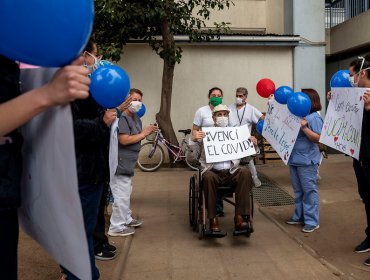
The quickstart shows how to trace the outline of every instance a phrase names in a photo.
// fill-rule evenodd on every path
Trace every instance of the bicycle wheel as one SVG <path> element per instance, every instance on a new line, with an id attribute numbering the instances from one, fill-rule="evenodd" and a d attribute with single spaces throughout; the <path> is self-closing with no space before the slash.
<path id="1" fill-rule="evenodd" d="M 147 142 L 142 145 L 141 146 L 137 163 L 140 169 L 143 171 L 151 172 L 156 170 L 160 167 L 164 160 L 164 152 L 161 146 L 159 145 L 154 145 L 154 142 Z"/>
<path id="2" fill-rule="evenodd" d="M 189 162 L 188 161 L 187 156 L 189 152 L 190 154 L 190 152 L 187 148 L 185 151 L 185 161 L 188 167 L 192 169 L 193 170 L 198 170 L 198 167 L 195 165 L 193 165 Z"/>

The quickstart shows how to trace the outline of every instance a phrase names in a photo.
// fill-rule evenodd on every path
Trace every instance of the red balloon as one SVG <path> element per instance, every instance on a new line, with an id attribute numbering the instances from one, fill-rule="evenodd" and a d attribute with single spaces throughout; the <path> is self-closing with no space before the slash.
<path id="1" fill-rule="evenodd" d="M 256 86 L 257 93 L 262 97 L 264 98 L 268 98 L 269 96 L 275 92 L 275 85 L 273 81 L 267 78 L 264 78 L 259 81 Z"/>

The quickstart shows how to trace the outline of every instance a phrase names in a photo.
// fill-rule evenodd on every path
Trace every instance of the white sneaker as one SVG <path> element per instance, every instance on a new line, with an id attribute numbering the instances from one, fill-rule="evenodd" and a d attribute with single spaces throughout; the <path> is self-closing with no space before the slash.
<path id="1" fill-rule="evenodd" d="M 128 227 L 128 228 L 121 230 L 123 231 L 117 232 L 108 231 L 108 235 L 111 236 L 126 236 L 131 235 L 135 233 L 135 229 L 133 228 Z"/>
<path id="2" fill-rule="evenodd" d="M 261 182 L 257 176 L 252 176 L 252 177 L 254 184 L 255 187 L 261 187 L 262 183 Z"/>
<path id="3" fill-rule="evenodd" d="M 130 223 L 125 225 L 125 226 L 132 227 L 137 227 L 141 226 L 143 222 L 139 220 L 133 219 Z"/>

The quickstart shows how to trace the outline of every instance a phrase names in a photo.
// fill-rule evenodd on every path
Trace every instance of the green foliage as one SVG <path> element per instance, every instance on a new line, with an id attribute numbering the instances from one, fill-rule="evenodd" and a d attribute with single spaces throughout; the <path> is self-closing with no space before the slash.
<path id="1" fill-rule="evenodd" d="M 179 63 L 181 59 L 182 52 L 181 48 L 176 45 L 173 39 L 173 35 L 188 35 L 191 42 L 208 41 L 215 38 L 219 38 L 220 33 L 229 32 L 228 23 L 223 22 L 219 23 L 214 23 L 214 27 L 207 29 L 205 21 L 209 21 L 212 10 L 222 10 L 229 7 L 234 3 L 230 0 L 95 0 L 95 21 L 94 32 L 96 40 L 105 57 L 118 62 L 124 46 L 130 39 L 141 39 L 148 43 L 159 56 L 172 64 Z"/>

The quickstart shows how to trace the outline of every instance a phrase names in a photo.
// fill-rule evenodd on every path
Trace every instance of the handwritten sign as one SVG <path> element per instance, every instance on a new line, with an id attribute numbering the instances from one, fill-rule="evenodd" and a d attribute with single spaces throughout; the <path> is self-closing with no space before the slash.
<path id="1" fill-rule="evenodd" d="M 328 106 L 320 138 L 320 142 L 352 157 L 359 159 L 359 155 L 361 139 L 361 132 L 364 104 L 362 99 L 363 97 L 363 93 L 368 89 L 362 88 L 332 88 L 331 95 L 331 99 Z"/>
<path id="2" fill-rule="evenodd" d="M 281 158 L 286 165 L 289 159 L 301 126 L 300 124 L 302 119 L 290 113 L 286 105 L 279 104 L 276 100 L 273 99 L 269 101 L 268 108 L 266 115 L 262 132 L 262 136 L 266 139 L 275 150 Z"/>
<path id="3" fill-rule="evenodd" d="M 211 163 L 237 159 L 256 154 L 253 143 L 249 138 L 250 134 L 247 124 L 239 127 L 203 127 L 202 130 L 207 134 L 203 141 L 206 158 L 206 163 Z"/>

